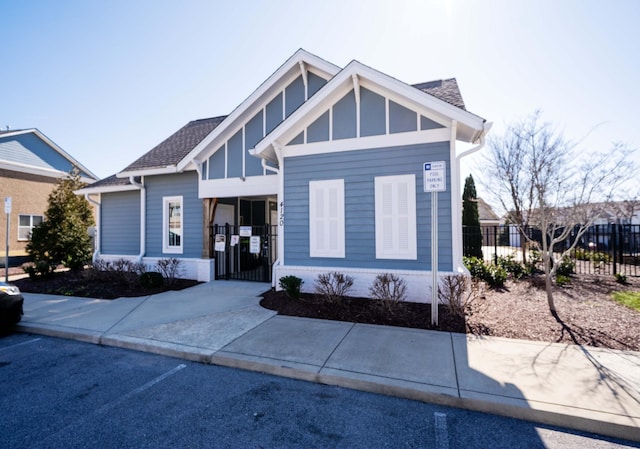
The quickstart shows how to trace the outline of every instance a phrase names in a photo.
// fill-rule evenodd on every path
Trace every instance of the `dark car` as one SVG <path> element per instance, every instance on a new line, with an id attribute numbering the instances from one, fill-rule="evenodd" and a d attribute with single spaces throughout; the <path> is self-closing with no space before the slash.
<path id="1" fill-rule="evenodd" d="M 23 305 L 24 299 L 18 287 L 8 284 L 4 282 L 0 282 L 0 327 L 4 327 L 11 326 L 18 323 L 21 319 L 23 314 Z"/>

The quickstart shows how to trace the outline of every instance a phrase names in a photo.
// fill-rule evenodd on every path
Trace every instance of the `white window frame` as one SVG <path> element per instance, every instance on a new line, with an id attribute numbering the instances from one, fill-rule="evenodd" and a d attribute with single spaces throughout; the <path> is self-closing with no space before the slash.
<path id="1" fill-rule="evenodd" d="M 32 230 L 34 226 L 33 221 L 34 217 L 40 217 L 42 223 L 44 220 L 44 216 L 42 215 L 18 214 L 17 238 L 18 241 L 29 241 L 30 239 Z M 21 226 L 20 221 L 21 217 L 29 217 L 30 226 Z M 20 231 L 28 228 L 28 238 L 22 238 L 20 235 Z"/>
<path id="2" fill-rule="evenodd" d="M 375 177 L 375 219 L 376 259 L 417 260 L 417 231 L 416 208 L 416 177 L 414 173 L 405 175 L 399 175 Z M 391 194 L 391 206 L 385 208 L 384 201 L 385 187 L 387 193 Z M 406 202 L 406 211 L 401 206 L 401 194 Z M 406 242 L 405 247 L 400 243 Z"/>
<path id="3" fill-rule="evenodd" d="M 309 233 L 310 257 L 345 258 L 345 213 L 344 190 L 344 179 L 334 179 L 330 180 L 309 181 Z M 331 200 L 335 200 L 334 205 Z"/>
<path id="4" fill-rule="evenodd" d="M 162 229 L 163 235 L 162 239 L 163 243 L 163 253 L 178 254 L 182 254 L 183 252 L 185 235 L 184 228 L 184 204 L 182 196 L 169 196 L 162 198 L 163 204 L 163 224 Z M 169 204 L 173 202 L 180 202 L 180 222 L 179 222 L 181 234 L 180 235 L 180 245 L 171 245 L 169 239 L 170 224 L 169 219 Z"/>

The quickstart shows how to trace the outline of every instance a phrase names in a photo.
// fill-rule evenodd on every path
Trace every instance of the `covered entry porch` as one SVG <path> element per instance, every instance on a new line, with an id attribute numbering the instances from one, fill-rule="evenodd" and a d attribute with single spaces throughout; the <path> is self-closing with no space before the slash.
<path id="1" fill-rule="evenodd" d="M 208 203 L 204 256 L 215 259 L 214 266 L 214 279 L 229 279 L 262 282 L 272 282 L 272 267 L 277 258 L 277 206 L 276 197 L 266 197 L 243 197 L 212 199 L 204 199 L 205 205 Z"/>

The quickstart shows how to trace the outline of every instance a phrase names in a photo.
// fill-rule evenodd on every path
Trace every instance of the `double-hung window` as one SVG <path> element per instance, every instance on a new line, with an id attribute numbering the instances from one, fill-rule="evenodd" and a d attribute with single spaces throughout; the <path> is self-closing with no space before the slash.
<path id="1" fill-rule="evenodd" d="M 309 181 L 309 226 L 310 248 L 310 257 L 345 258 L 345 215 L 344 192 L 344 179 L 335 179 L 333 180 Z"/>
<path id="2" fill-rule="evenodd" d="M 375 219 L 376 259 L 400 259 L 413 260 L 417 259 L 416 203 L 416 187 L 415 174 L 375 177 Z"/>
<path id="3" fill-rule="evenodd" d="M 32 229 L 36 226 L 43 222 L 43 216 L 39 215 L 19 215 L 18 228 L 18 241 L 26 241 L 30 239 Z"/>
<path id="4" fill-rule="evenodd" d="M 183 215 L 183 196 L 173 196 L 171 197 L 163 197 L 163 252 L 168 253 L 176 253 L 181 254 L 183 251 L 184 238 Z"/>

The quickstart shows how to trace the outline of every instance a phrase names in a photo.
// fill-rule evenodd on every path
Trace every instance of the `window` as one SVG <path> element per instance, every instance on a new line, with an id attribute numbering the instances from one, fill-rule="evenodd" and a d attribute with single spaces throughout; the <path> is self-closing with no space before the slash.
<path id="1" fill-rule="evenodd" d="M 322 257 L 345 258 L 344 191 L 344 179 L 337 180 L 309 181 L 309 221 L 310 243 L 310 257 Z"/>
<path id="2" fill-rule="evenodd" d="M 415 175 L 405 175 L 375 177 L 375 223 L 376 245 L 376 259 L 417 259 L 416 207 Z"/>
<path id="3" fill-rule="evenodd" d="M 173 197 L 163 197 L 163 252 L 168 253 L 183 253 L 183 219 L 182 208 L 183 200 L 182 196 L 177 196 Z"/>
<path id="4" fill-rule="evenodd" d="M 30 239 L 31 232 L 34 227 L 40 224 L 43 220 L 43 216 L 39 215 L 19 215 L 18 230 L 18 241 L 26 241 Z"/>

